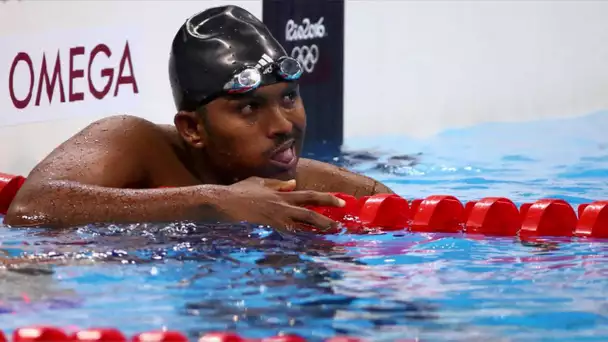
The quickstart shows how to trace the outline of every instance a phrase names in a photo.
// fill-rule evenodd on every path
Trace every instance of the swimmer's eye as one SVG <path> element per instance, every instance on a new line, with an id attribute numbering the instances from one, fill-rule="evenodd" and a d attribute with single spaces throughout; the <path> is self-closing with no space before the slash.
<path id="1" fill-rule="evenodd" d="M 282 100 L 284 106 L 290 108 L 294 105 L 299 94 L 298 93 L 296 90 L 293 90 L 286 94 L 285 93 Z"/>
<path id="2" fill-rule="evenodd" d="M 241 114 L 247 116 L 252 114 L 260 107 L 260 103 L 254 101 L 241 104 L 238 109 Z"/>

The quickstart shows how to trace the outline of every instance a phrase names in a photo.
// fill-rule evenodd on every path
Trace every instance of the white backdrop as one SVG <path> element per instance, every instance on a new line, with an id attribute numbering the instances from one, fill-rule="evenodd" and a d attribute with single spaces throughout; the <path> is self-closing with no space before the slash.
<path id="1" fill-rule="evenodd" d="M 345 18 L 345 139 L 381 135 L 403 135 L 426 137 L 446 129 L 467 126 L 489 121 L 518 121 L 557 117 L 585 115 L 608 107 L 608 1 L 417 1 L 347 0 Z M 187 17 L 208 7 L 223 4 L 238 4 L 261 18 L 262 4 L 260 0 L 238 1 L 91 1 L 9 1 L 0 4 L 0 172 L 25 173 L 58 144 L 95 119 L 117 113 L 135 114 L 157 122 L 170 123 L 174 112 L 167 76 L 167 57 L 173 34 Z M 61 79 L 57 76 L 51 103 L 44 82 L 40 83 L 43 55 L 46 61 L 48 80 L 52 78 L 58 54 Z M 23 58 L 11 72 L 16 56 L 31 58 L 33 81 Z M 10 90 L 18 101 L 26 99 L 31 88 L 31 97 L 24 108 L 17 109 Z M 93 93 L 102 91 L 109 84 L 104 96 Z"/>

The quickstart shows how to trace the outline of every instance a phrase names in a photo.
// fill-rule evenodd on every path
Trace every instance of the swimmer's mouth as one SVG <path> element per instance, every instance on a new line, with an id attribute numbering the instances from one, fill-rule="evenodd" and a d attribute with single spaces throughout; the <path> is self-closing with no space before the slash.
<path id="1" fill-rule="evenodd" d="M 292 168 L 296 164 L 297 159 L 295 151 L 295 140 L 289 140 L 273 151 L 270 157 L 271 163 L 281 168 L 288 169 Z"/>

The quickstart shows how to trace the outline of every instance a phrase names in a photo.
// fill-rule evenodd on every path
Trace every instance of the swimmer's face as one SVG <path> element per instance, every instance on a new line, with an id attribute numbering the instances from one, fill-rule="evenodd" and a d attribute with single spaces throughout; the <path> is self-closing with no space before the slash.
<path id="1" fill-rule="evenodd" d="M 254 92 L 241 95 L 220 97 L 206 105 L 206 113 L 201 117 L 198 129 L 202 142 L 200 150 L 217 175 L 227 182 L 233 182 L 254 176 L 287 180 L 295 178 L 295 171 L 302 147 L 306 123 L 306 115 L 297 83 L 278 83 L 258 88 Z"/>

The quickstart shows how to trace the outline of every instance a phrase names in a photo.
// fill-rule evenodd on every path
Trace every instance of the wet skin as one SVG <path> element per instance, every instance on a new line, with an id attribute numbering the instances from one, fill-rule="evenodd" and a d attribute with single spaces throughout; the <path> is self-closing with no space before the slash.
<path id="1" fill-rule="evenodd" d="M 141 118 L 126 115 L 107 117 L 91 124 L 59 146 L 34 168 L 13 202 L 5 219 L 5 224 L 22 226 L 31 225 L 64 226 L 97 222 L 126 222 L 192 220 L 256 220 L 260 223 L 275 222 L 274 214 L 288 209 L 291 219 L 318 224 L 328 223 L 301 208 L 305 205 L 337 205 L 337 198 L 312 192 L 340 192 L 360 196 L 392 192 L 389 188 L 372 179 L 329 164 L 300 157 L 306 126 L 306 114 L 296 83 L 279 83 L 260 88 L 248 95 L 217 98 L 197 112 L 178 112 L 174 118 L 174 125 L 158 125 Z M 287 195 L 274 191 L 285 187 L 281 181 L 296 179 L 295 191 Z M 236 213 L 229 205 L 242 207 L 250 204 L 257 207 L 250 212 Z M 172 187 L 172 189 L 154 189 L 160 187 Z"/>

